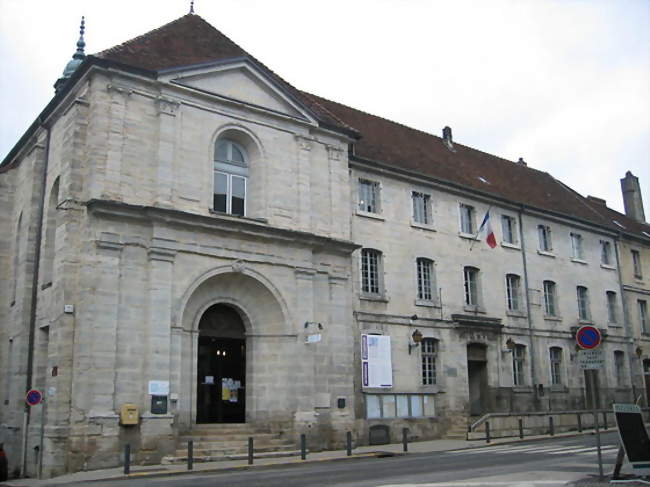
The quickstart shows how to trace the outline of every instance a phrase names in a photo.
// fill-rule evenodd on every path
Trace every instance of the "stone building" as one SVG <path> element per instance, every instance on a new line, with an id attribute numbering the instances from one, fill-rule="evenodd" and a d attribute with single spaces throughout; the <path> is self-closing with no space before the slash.
<path id="1" fill-rule="evenodd" d="M 40 424 L 44 419 L 43 475 L 118 465 L 124 444 L 130 443 L 136 462 L 155 462 L 174 454 L 186 437 L 241 423 L 246 434 L 265 433 L 289 444 L 306 432 L 312 449 L 340 447 L 348 430 L 360 444 L 369 442 L 371 426 L 384 426 L 392 437 L 404 426 L 417 438 L 439 437 L 471 416 L 491 411 L 585 408 L 584 378 L 575 371 L 575 327 L 589 322 L 606 331 L 607 367 L 598 384 L 601 404 L 632 399 L 632 386 L 643 388 L 641 358 L 650 348 L 630 313 L 631 292 L 646 296 L 648 286 L 620 278 L 628 243 L 648 270 L 649 226 L 583 197 L 545 173 L 459 144 L 446 126 L 441 139 L 296 89 L 195 14 L 190 14 L 123 44 L 86 57 L 83 42 L 56 87 L 55 96 L 0 165 L 0 388 L 3 398 L 0 435 L 14 465 L 33 475 L 37 468 Z M 32 387 L 46 392 L 46 407 L 24 408 L 24 393 Z M 495 235 L 495 248 L 487 247 L 479 227 L 487 214 Z M 134 409 L 135 425 L 120 415 L 124 405 Z"/>

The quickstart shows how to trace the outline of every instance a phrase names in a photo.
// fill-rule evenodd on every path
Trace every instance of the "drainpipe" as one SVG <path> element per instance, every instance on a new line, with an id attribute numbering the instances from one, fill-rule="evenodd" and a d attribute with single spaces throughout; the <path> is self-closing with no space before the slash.
<path id="1" fill-rule="evenodd" d="M 534 390 L 535 398 L 538 399 L 538 389 L 536 386 L 537 383 L 535 343 L 533 335 L 533 322 L 531 312 L 531 305 L 529 285 L 527 267 L 526 250 L 523 226 L 523 220 L 522 215 L 524 210 L 523 204 L 518 212 L 519 228 L 521 247 L 521 251 L 523 266 L 525 291 L 526 297 L 526 306 L 528 327 L 530 343 L 530 351 L 531 361 L 530 359 L 532 385 Z"/>
<path id="2" fill-rule="evenodd" d="M 46 140 L 45 155 L 41 180 L 41 195 L 39 207 L 37 209 L 37 219 L 38 223 L 36 231 L 34 259 L 34 267 L 32 281 L 28 343 L 27 367 L 26 376 L 26 392 L 30 390 L 32 386 L 32 380 L 34 356 L 34 349 L 39 277 L 42 236 L 42 230 L 44 215 L 44 208 L 46 188 L 46 181 L 48 170 L 50 143 L 50 129 L 44 125 L 41 119 L 40 125 L 46 132 Z M 23 422 L 22 452 L 21 463 L 21 477 L 24 477 L 26 473 L 28 430 L 30 417 L 30 406 L 25 404 Z"/>
<path id="3" fill-rule="evenodd" d="M 617 271 L 623 314 L 623 323 L 625 334 L 629 337 L 627 349 L 628 349 L 628 360 L 631 382 L 631 386 L 635 392 L 634 357 L 634 344 L 633 340 L 634 336 L 631 324 L 629 318 L 629 312 L 624 292 L 622 273 L 621 269 L 619 251 L 618 240 L 614 238 L 614 245 Z M 619 232 L 617 236 L 619 240 L 622 240 L 622 234 Z M 636 401 L 636 397 L 633 397 L 633 401 Z"/>

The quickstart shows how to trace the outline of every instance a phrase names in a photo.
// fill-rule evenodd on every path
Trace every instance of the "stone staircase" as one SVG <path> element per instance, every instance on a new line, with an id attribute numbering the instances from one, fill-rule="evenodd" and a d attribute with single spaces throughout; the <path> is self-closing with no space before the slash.
<path id="1" fill-rule="evenodd" d="M 162 464 L 186 463 L 188 455 L 188 441 L 193 439 L 193 450 L 194 462 L 203 462 L 233 460 L 246 459 L 248 452 L 248 437 L 254 437 L 254 458 L 262 458 L 301 455 L 293 440 L 281 432 L 273 432 L 242 423 L 241 424 L 197 425 L 190 433 L 179 436 L 177 443 L 177 448 L 174 454 L 163 458 Z"/>

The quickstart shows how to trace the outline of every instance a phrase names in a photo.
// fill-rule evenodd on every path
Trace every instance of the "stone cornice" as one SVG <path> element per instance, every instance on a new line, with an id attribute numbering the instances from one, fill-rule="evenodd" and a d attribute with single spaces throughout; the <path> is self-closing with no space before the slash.
<path id="1" fill-rule="evenodd" d="M 342 254 L 350 254 L 361 246 L 350 241 L 321 236 L 311 233 L 275 227 L 249 218 L 234 217 L 229 215 L 213 214 L 209 216 L 195 214 L 178 210 L 146 206 L 133 205 L 117 201 L 93 199 L 85 203 L 90 215 L 100 217 L 139 220 L 145 222 L 156 222 L 174 226 L 187 227 L 195 229 L 201 228 L 207 231 L 215 231 L 240 235 L 244 237 L 291 242 L 317 249 L 327 249 L 331 252 Z"/>

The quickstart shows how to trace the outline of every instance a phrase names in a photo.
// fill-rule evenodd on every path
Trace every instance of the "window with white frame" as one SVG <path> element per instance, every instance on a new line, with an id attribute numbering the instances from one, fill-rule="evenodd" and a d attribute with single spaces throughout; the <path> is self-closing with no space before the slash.
<path id="1" fill-rule="evenodd" d="M 638 313 L 639 317 L 640 329 L 641 333 L 646 333 L 644 334 L 650 333 L 648 326 L 647 301 L 643 300 L 637 300 L 638 308 Z"/>
<path id="2" fill-rule="evenodd" d="M 358 209 L 363 212 L 372 213 L 380 213 L 380 186 L 378 182 L 360 178 L 358 181 Z"/>
<path id="3" fill-rule="evenodd" d="M 601 252 L 601 264 L 610 266 L 612 265 L 611 244 L 609 241 L 600 240 Z"/>
<path id="4" fill-rule="evenodd" d="M 625 357 L 623 351 L 614 351 L 614 368 L 616 383 L 617 387 L 621 387 L 625 386 Z"/>
<path id="5" fill-rule="evenodd" d="M 519 311 L 521 306 L 520 297 L 520 284 L 521 280 L 519 276 L 514 274 L 506 274 L 506 289 L 507 307 L 509 311 Z"/>
<path id="6" fill-rule="evenodd" d="M 551 347 L 549 351 L 551 382 L 552 385 L 562 385 L 562 349 L 559 347 Z"/>
<path id="7" fill-rule="evenodd" d="M 434 301 L 436 296 L 435 293 L 434 264 L 432 260 L 425 258 L 416 258 L 417 278 L 417 299 L 421 301 Z"/>
<path id="8" fill-rule="evenodd" d="M 578 316 L 579 320 L 589 320 L 590 318 L 589 306 L 588 293 L 588 289 L 583 286 L 577 286 L 577 294 Z"/>
<path id="9" fill-rule="evenodd" d="M 617 323 L 618 319 L 618 315 L 617 296 L 616 292 L 612 291 L 607 291 L 606 294 L 607 304 L 608 318 L 608 322 L 614 324 L 612 323 Z"/>
<path id="10" fill-rule="evenodd" d="M 538 225 L 538 230 L 539 250 L 547 252 L 551 252 L 553 248 L 552 245 L 551 232 L 551 228 L 546 225 Z"/>
<path id="11" fill-rule="evenodd" d="M 436 364 L 438 343 L 436 339 L 427 337 L 422 339 L 421 346 L 422 372 L 422 385 L 436 385 Z"/>
<path id="12" fill-rule="evenodd" d="M 413 222 L 425 225 L 432 225 L 431 198 L 429 194 L 414 191 L 412 192 Z"/>
<path id="13" fill-rule="evenodd" d="M 502 239 L 504 243 L 515 245 L 517 244 L 516 219 L 508 215 L 502 215 L 501 219 L 502 229 Z"/>
<path id="14" fill-rule="evenodd" d="M 471 234 L 475 234 L 475 225 L 474 221 L 475 217 L 475 208 L 469 205 L 461 203 L 459 207 L 460 211 L 460 229 L 462 233 Z"/>
<path id="15" fill-rule="evenodd" d="M 572 257 L 575 259 L 582 260 L 584 259 L 583 246 L 583 240 L 581 235 L 576 233 L 570 233 L 572 249 Z"/>
<path id="16" fill-rule="evenodd" d="M 631 250 L 631 252 L 633 263 L 633 269 L 634 275 L 635 277 L 640 279 L 643 277 L 641 261 L 640 252 L 637 250 Z"/>
<path id="17" fill-rule="evenodd" d="M 515 386 L 521 386 L 525 384 L 525 380 L 524 369 L 526 348 L 525 345 L 516 344 L 513 350 L 513 382 Z"/>
<path id="18" fill-rule="evenodd" d="M 544 303 L 544 314 L 548 316 L 557 316 L 556 297 L 556 286 L 555 282 L 548 280 L 543 281 Z"/>
<path id="19" fill-rule="evenodd" d="M 464 287 L 465 305 L 470 306 L 479 306 L 479 269 L 471 266 L 466 266 L 464 269 Z"/>
<path id="20" fill-rule="evenodd" d="M 374 249 L 364 248 L 361 252 L 361 288 L 363 294 L 380 296 L 382 293 L 381 274 L 382 270 L 382 253 L 379 251 Z"/>
<path id="21" fill-rule="evenodd" d="M 248 166 L 246 152 L 240 145 L 228 139 L 220 139 L 215 143 L 214 166 L 214 184 L 213 207 L 214 211 L 241 216 L 246 216 L 246 197 L 248 173 Z"/>

